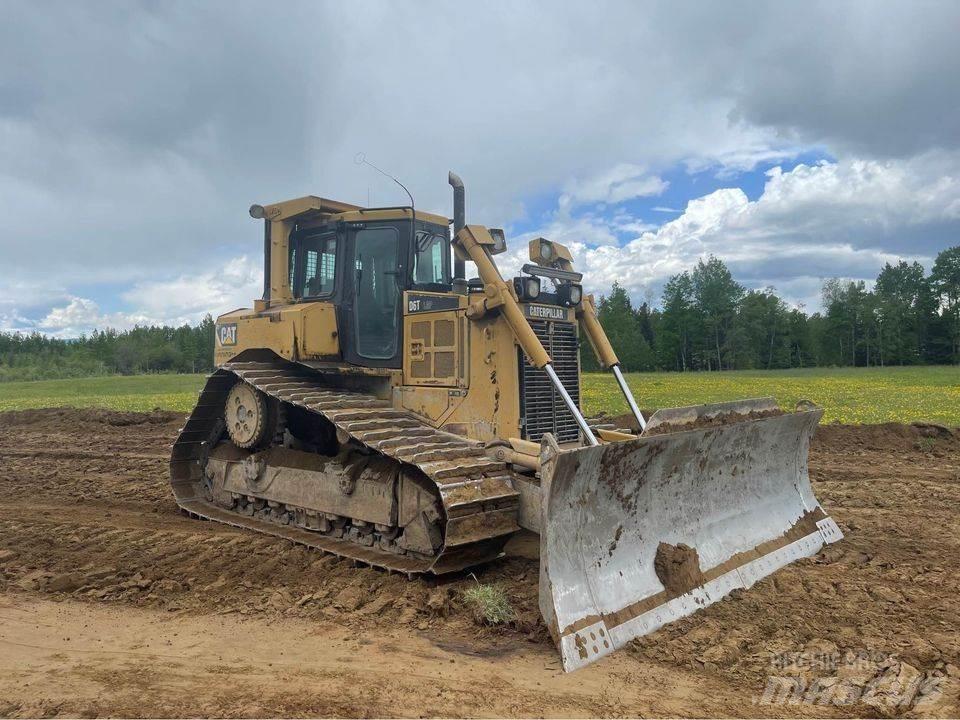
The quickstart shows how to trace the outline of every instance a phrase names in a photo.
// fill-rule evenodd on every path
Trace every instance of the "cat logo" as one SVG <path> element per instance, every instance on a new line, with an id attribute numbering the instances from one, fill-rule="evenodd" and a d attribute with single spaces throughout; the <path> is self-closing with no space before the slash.
<path id="1" fill-rule="evenodd" d="M 237 323 L 230 323 L 228 324 L 217 325 L 216 330 L 217 338 L 221 346 L 233 346 L 237 344 Z"/>

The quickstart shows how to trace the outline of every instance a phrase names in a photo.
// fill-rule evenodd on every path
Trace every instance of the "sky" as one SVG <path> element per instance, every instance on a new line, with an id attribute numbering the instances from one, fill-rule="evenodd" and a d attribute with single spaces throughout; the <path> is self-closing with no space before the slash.
<path id="1" fill-rule="evenodd" d="M 456 170 L 467 186 L 467 221 L 506 228 L 510 251 L 498 258 L 506 275 L 524 263 L 527 240 L 540 235 L 569 245 L 588 291 L 602 293 L 618 281 L 636 302 L 658 303 L 664 281 L 711 254 L 723 259 L 747 288 L 773 287 L 788 303 L 816 311 L 824 278 L 874 279 L 885 262 L 917 260 L 929 268 L 938 251 L 960 243 L 960 2 L 535 2 L 183 2 L 169 1 L 6 2 L 0 46 L 0 328 L 70 337 L 108 326 L 189 322 L 251 304 L 262 290 L 262 226 L 247 215 L 248 206 L 313 194 L 365 205 L 406 204 L 404 191 L 356 159 L 358 153 L 404 181 L 420 209 L 453 214 L 447 170 Z"/>

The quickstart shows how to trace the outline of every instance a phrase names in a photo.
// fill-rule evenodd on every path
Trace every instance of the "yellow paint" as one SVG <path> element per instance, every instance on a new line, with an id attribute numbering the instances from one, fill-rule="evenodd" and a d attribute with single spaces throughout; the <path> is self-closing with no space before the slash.
<path id="1" fill-rule="evenodd" d="M 297 361 L 308 360 L 338 359 L 340 351 L 335 309 L 334 304 L 327 302 L 311 302 L 274 307 L 264 312 L 246 309 L 234 311 L 218 317 L 215 345 L 215 362 L 219 365 L 229 361 L 244 351 L 255 349 L 268 349 L 285 359 Z M 222 344 L 220 326 L 236 324 L 236 342 L 232 344 Z"/>
<path id="2" fill-rule="evenodd" d="M 408 219 L 413 215 L 409 208 L 369 209 L 313 196 L 263 206 L 263 218 L 268 222 L 271 258 L 270 300 L 257 300 L 253 309 L 236 310 L 218 318 L 215 360 L 219 366 L 250 350 L 269 351 L 286 360 L 308 364 L 340 378 L 344 387 L 392 398 L 393 406 L 414 412 L 433 425 L 483 442 L 520 436 L 520 364 L 527 356 L 539 368 L 551 360 L 527 321 L 512 285 L 504 281 L 492 258 L 493 240 L 485 226 L 469 225 L 456 236 L 455 251 L 473 259 L 484 282 L 484 291 L 463 295 L 414 291 L 412 295 L 457 300 L 449 310 L 411 311 L 410 292 L 404 294 L 402 370 L 385 370 L 352 366 L 342 362 L 336 308 L 330 301 L 295 302 L 289 286 L 289 235 L 294 229 L 337 221 Z M 449 222 L 445 217 L 417 211 L 416 219 L 444 226 Z M 570 255 L 562 245 L 553 244 L 561 258 Z M 572 308 L 563 312 L 567 322 L 576 322 Z M 596 344 L 606 343 L 606 337 L 592 337 Z"/>

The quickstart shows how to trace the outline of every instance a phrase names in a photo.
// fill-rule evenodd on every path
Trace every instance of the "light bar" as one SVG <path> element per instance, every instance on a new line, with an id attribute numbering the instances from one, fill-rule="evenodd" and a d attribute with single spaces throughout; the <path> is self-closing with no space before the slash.
<path id="1" fill-rule="evenodd" d="M 583 277 L 582 273 L 571 271 L 562 270 L 530 264 L 525 264 L 522 268 L 523 272 L 533 275 L 560 280 L 575 282 L 579 283 Z"/>

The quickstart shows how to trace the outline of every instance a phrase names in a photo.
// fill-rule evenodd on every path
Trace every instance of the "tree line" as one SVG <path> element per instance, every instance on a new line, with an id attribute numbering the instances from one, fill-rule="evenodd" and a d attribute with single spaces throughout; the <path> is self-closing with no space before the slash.
<path id="1" fill-rule="evenodd" d="M 599 318 L 626 371 L 764 369 L 822 366 L 871 366 L 960 363 L 960 246 L 941 251 L 928 275 L 919 263 L 885 264 L 870 291 L 863 281 L 827 280 L 822 287 L 822 311 L 807 315 L 801 308 L 790 308 L 771 288 L 746 291 L 719 258 L 708 257 L 691 270 L 675 275 L 665 285 L 659 307 L 644 303 L 634 307 L 626 290 L 617 284 L 598 301 Z M 198 325 L 137 327 L 124 331 L 107 329 L 73 339 L 52 338 L 36 332 L 29 334 L 0 332 L 0 381 L 64 378 L 109 374 L 210 372 L 213 368 L 214 322 L 208 314 Z M 581 355 L 583 370 L 597 370 L 596 358 L 584 339 Z"/>
<path id="2" fill-rule="evenodd" d="M 198 325 L 137 327 L 124 331 L 107 329 L 73 339 L 54 338 L 35 332 L 29 334 L 0 332 L 0 381 L 67 378 L 111 374 L 138 374 L 155 372 L 174 373 L 210 372 L 213 368 L 214 322 L 208 314 Z"/>
<path id="3" fill-rule="evenodd" d="M 626 371 L 675 370 L 779 369 L 818 366 L 873 366 L 960 363 L 960 245 L 940 252 L 929 275 L 918 262 L 885 263 L 870 291 L 863 281 L 828 279 L 822 287 L 822 311 L 807 315 L 802 308 L 790 308 L 771 288 L 749 291 L 735 281 L 726 265 L 715 256 L 699 262 L 694 269 L 675 275 L 665 284 L 659 308 L 651 308 L 647 302 L 634 308 L 626 291 L 617 284 L 597 302 L 600 320 Z M 583 370 L 598 368 L 592 352 L 584 344 L 581 354 Z"/>

